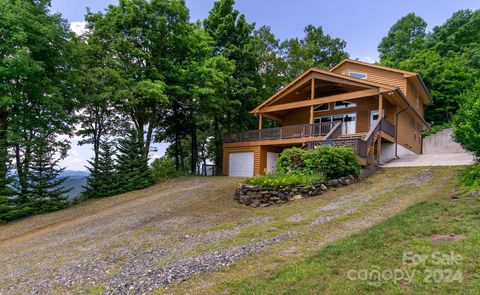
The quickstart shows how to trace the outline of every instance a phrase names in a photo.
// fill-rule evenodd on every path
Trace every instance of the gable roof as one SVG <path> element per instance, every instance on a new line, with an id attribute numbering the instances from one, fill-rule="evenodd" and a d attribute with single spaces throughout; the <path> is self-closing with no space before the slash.
<path id="1" fill-rule="evenodd" d="M 291 89 L 295 89 L 292 87 L 298 84 L 297 83 L 306 77 L 315 73 L 320 74 L 326 75 L 340 79 L 346 82 L 351 82 L 371 88 L 375 87 L 380 88 L 386 91 L 391 91 L 395 89 L 395 87 L 375 82 L 364 80 L 359 79 L 336 73 L 329 71 L 324 70 L 317 68 L 311 68 L 306 71 L 278 91 L 269 98 L 255 108 L 251 113 L 256 113 L 263 107 L 273 102 L 283 94 Z"/>
<path id="2" fill-rule="evenodd" d="M 333 71 L 338 68 L 342 65 L 346 63 L 351 63 L 365 66 L 382 70 L 398 73 L 403 74 L 405 78 L 414 78 L 419 82 L 421 86 L 423 91 L 425 92 L 427 100 L 425 103 L 428 104 L 432 104 L 433 100 L 423 80 L 419 74 L 414 72 L 397 69 L 392 68 L 379 65 L 356 60 L 348 59 L 344 59 L 344 60 L 336 65 L 329 70 Z"/>

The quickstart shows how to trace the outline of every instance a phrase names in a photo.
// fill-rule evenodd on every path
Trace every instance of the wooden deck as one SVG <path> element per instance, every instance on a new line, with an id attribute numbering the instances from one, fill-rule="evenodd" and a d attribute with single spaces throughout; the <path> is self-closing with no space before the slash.
<path id="1" fill-rule="evenodd" d="M 303 138 L 321 138 L 326 136 L 337 126 L 337 122 L 327 122 L 323 123 L 294 125 L 274 128 L 252 130 L 225 135 L 224 143 L 233 143 L 257 141 L 284 140 Z"/>

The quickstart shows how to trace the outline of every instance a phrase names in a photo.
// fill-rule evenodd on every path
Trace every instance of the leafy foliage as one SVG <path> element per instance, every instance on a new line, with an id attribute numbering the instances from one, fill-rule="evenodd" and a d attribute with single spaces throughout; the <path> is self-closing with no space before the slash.
<path id="1" fill-rule="evenodd" d="M 276 189 L 279 188 L 301 186 L 311 186 L 325 180 L 325 177 L 321 174 L 306 174 L 298 173 L 296 174 L 289 174 L 287 175 L 283 174 L 275 175 L 257 176 L 249 178 L 245 181 L 246 184 Z"/>
<path id="2" fill-rule="evenodd" d="M 461 173 L 460 176 L 460 180 L 463 186 L 464 186 L 469 190 L 480 190 L 480 164 L 478 163 L 473 165 L 465 167 Z"/>
<path id="3" fill-rule="evenodd" d="M 454 139 L 462 145 L 467 150 L 473 153 L 478 158 L 480 158 L 480 80 L 476 85 L 474 89 L 470 91 L 463 96 L 463 101 L 458 112 L 453 121 Z"/>
<path id="4" fill-rule="evenodd" d="M 333 179 L 345 176 L 352 175 L 357 176 L 360 172 L 359 160 L 354 150 L 349 147 L 332 147 L 324 145 L 312 150 L 306 152 L 303 158 L 305 165 L 304 172 L 312 174 L 321 173 L 328 179 Z"/>
<path id="5" fill-rule="evenodd" d="M 332 179 L 350 175 L 358 176 L 360 172 L 360 168 L 358 158 L 352 148 L 346 147 L 339 147 L 321 146 L 312 150 L 305 150 L 298 148 L 292 148 L 284 150 L 277 161 L 277 170 L 279 174 L 294 174 L 303 173 L 309 175 L 323 175 L 328 179 Z"/>
<path id="6" fill-rule="evenodd" d="M 295 173 L 299 171 L 303 171 L 305 169 L 305 165 L 304 158 L 307 151 L 300 148 L 295 147 L 286 149 L 282 152 L 277 160 L 276 167 L 278 174 L 290 174 Z"/>
<path id="7" fill-rule="evenodd" d="M 152 173 L 155 180 L 167 179 L 185 175 L 187 174 L 183 172 L 176 169 L 175 165 L 175 161 L 173 158 L 165 157 L 155 159 L 152 163 L 151 166 Z"/>
<path id="8" fill-rule="evenodd" d="M 420 73 L 434 100 L 434 105 L 426 109 L 425 116 L 427 120 L 435 125 L 444 125 L 452 119 L 463 99 L 463 93 L 473 88 L 480 73 L 480 51 L 478 47 L 480 36 L 478 28 L 480 24 L 480 11 L 462 10 L 455 13 L 442 25 L 435 27 L 431 33 L 425 34 L 426 24 L 424 20 L 412 13 L 400 19 L 390 30 L 388 34 L 379 45 L 380 59 L 381 64 Z"/>
<path id="9" fill-rule="evenodd" d="M 386 37 L 384 37 L 378 47 L 380 57 L 382 64 L 394 67 L 398 66 L 399 62 L 409 58 L 414 51 L 422 48 L 426 34 L 427 23 L 420 17 L 413 13 L 409 13 L 397 21 L 390 29 Z"/>

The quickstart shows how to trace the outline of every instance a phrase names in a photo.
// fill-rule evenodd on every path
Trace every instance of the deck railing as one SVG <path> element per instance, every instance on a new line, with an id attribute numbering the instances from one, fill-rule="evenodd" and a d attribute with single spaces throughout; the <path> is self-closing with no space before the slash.
<path id="1" fill-rule="evenodd" d="M 322 141 L 312 141 L 308 142 L 307 148 L 312 149 L 317 146 L 326 144 L 338 146 L 349 146 L 353 148 L 359 156 L 365 158 L 368 154 L 368 147 L 374 144 L 375 136 L 377 133 L 381 131 L 390 136 L 395 138 L 395 126 L 389 122 L 385 119 L 380 119 L 382 120 L 376 122 L 375 124 L 370 130 L 364 137 L 344 138 L 335 138 L 330 140 Z"/>
<path id="2" fill-rule="evenodd" d="M 316 137 L 326 136 L 339 122 L 321 122 L 323 123 L 294 125 L 281 127 L 256 130 L 252 130 L 236 133 L 226 134 L 224 140 L 225 143 L 230 143 L 251 141 L 270 140 L 276 140 L 297 138 Z"/>

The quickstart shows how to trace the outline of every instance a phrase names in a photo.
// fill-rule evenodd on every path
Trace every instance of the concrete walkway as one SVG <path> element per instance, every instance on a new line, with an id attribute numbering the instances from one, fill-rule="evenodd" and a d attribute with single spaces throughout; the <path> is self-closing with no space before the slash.
<path id="1" fill-rule="evenodd" d="M 404 155 L 399 159 L 394 160 L 387 163 L 381 166 L 382 167 L 390 168 L 391 167 L 407 167 L 430 166 L 453 166 L 470 165 L 474 163 L 474 158 L 472 154 L 466 153 L 444 153 L 442 154 L 434 154 L 412 155 Z"/>

